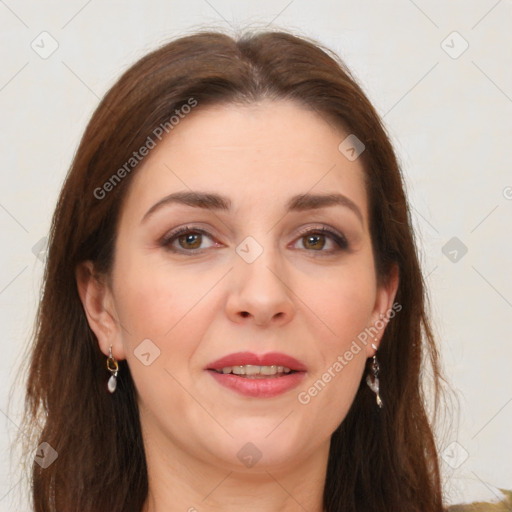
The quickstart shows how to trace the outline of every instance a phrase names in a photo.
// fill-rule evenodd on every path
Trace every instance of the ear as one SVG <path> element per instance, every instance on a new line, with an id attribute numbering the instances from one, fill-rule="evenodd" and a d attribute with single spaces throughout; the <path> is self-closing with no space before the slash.
<path id="1" fill-rule="evenodd" d="M 92 261 L 85 261 L 76 266 L 75 273 L 79 295 L 90 327 L 96 336 L 101 351 L 108 357 L 110 346 L 112 346 L 112 353 L 115 358 L 119 360 L 125 358 L 124 350 L 122 342 L 120 323 L 117 319 L 113 294 L 106 278 L 95 271 Z"/>
<path id="2" fill-rule="evenodd" d="M 372 343 L 378 348 L 384 334 L 385 329 L 389 321 L 402 309 L 402 305 L 394 303 L 399 283 L 399 273 L 398 266 L 394 264 L 387 276 L 378 284 L 376 298 L 374 308 L 371 317 L 371 325 L 368 330 L 372 333 L 371 341 L 366 347 L 369 358 L 375 354 L 375 349 L 372 348 Z"/>

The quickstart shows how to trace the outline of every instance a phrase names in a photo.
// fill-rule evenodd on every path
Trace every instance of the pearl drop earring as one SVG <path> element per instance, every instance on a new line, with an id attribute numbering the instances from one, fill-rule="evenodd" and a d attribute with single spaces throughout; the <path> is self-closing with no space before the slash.
<path id="1" fill-rule="evenodd" d="M 116 360 L 112 354 L 112 344 L 109 349 L 109 355 L 107 359 L 107 368 L 111 375 L 108 381 L 108 390 L 111 394 L 115 392 L 117 386 L 118 364 Z"/>
<path id="2" fill-rule="evenodd" d="M 377 346 L 372 342 L 372 348 L 374 348 L 375 352 L 370 368 L 370 372 L 366 378 L 366 383 L 370 388 L 376 395 L 376 402 L 379 408 L 383 408 L 383 403 L 380 396 L 379 383 L 378 377 L 380 370 L 380 366 L 378 362 L 376 354 L 377 350 Z M 373 339 L 377 342 L 376 338 Z"/>

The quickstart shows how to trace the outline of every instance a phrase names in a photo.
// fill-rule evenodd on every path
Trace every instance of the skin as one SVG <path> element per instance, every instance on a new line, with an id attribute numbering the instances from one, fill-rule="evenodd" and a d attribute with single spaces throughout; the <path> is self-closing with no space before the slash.
<path id="1" fill-rule="evenodd" d="M 229 105 L 198 108 L 175 127 L 169 137 L 152 150 L 134 176 L 121 211 L 112 275 L 97 276 L 90 261 L 77 268 L 79 291 L 89 323 L 105 356 L 111 347 L 116 360 L 127 359 L 136 386 L 148 466 L 149 492 L 145 512 L 194 511 L 296 511 L 300 505 L 310 512 L 321 512 L 330 436 L 346 416 L 361 381 L 366 359 L 375 353 L 370 340 L 330 382 L 304 406 L 297 400 L 298 393 L 311 387 L 366 328 L 374 325 L 392 306 L 398 282 L 396 274 L 381 286 L 376 277 L 369 230 L 368 205 L 360 159 L 350 162 L 337 148 L 346 135 L 309 110 L 288 101 L 264 101 L 249 106 Z M 233 352 L 283 352 L 303 361 L 308 371 L 299 387 L 273 398 L 249 398 L 219 385 L 205 369 L 208 363 Z M 221 194 L 232 202 L 228 210 L 167 203 L 142 220 L 148 210 L 170 193 L 192 191 Z M 361 217 L 341 204 L 287 213 L 286 206 L 292 196 L 303 194 L 343 194 L 357 206 Z M 161 240 L 175 228 L 186 226 L 207 231 L 212 236 L 192 237 L 192 244 L 174 239 L 170 246 L 182 252 L 172 252 Z M 253 263 L 247 263 L 234 249 L 250 235 L 264 251 Z M 161 351 L 150 365 L 143 365 L 133 351 L 147 338 Z M 262 458 L 250 469 L 236 455 L 248 441 L 257 447 Z M 327 234 L 310 240 L 303 232 L 322 228 L 334 229 L 346 238 L 349 248 L 341 247 Z"/>

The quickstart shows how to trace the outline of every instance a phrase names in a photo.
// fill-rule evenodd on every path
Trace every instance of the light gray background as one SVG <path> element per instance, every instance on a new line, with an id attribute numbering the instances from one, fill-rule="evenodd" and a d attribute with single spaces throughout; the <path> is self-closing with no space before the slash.
<path id="1" fill-rule="evenodd" d="M 8 407 L 8 393 L 32 327 L 43 268 L 37 245 L 47 234 L 59 190 L 86 123 L 103 94 L 127 66 L 162 42 L 204 26 L 227 29 L 281 27 L 319 40 L 340 54 L 355 74 L 385 121 L 404 168 L 427 283 L 432 297 L 432 311 L 446 373 L 458 397 L 460 411 L 449 409 L 447 427 L 439 441 L 447 497 L 451 503 L 499 496 L 498 488 L 512 488 L 512 439 L 511 318 L 512 306 L 511 237 L 512 188 L 511 155 L 512 99 L 512 5 L 511 0 L 447 1 L 403 0 L 384 1 L 308 0 L 241 1 L 227 0 L 122 1 L 118 0 L 26 1 L 0 0 L 0 160 L 0 229 L 1 237 L 0 268 L 1 348 L 0 369 L 0 511 L 21 510 L 15 499 L 28 495 L 9 462 L 9 444 L 19 425 L 21 394 L 17 391 Z M 445 244 L 456 236 L 455 246 Z M 53 44 L 59 47 L 48 56 Z"/>

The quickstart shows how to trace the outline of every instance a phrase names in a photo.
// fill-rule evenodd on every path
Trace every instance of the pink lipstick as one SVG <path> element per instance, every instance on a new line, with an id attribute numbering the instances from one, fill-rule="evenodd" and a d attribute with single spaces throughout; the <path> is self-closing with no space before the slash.
<path id="1" fill-rule="evenodd" d="M 221 358 L 207 365 L 205 369 L 220 384 L 242 395 L 259 398 L 267 398 L 280 395 L 298 386 L 306 374 L 306 368 L 304 364 L 289 355 L 275 352 L 258 355 L 250 352 L 238 352 Z"/>

